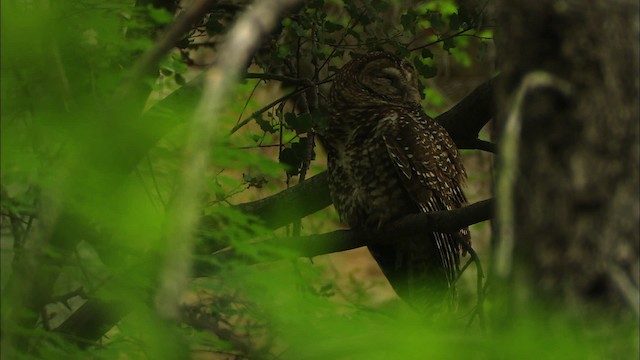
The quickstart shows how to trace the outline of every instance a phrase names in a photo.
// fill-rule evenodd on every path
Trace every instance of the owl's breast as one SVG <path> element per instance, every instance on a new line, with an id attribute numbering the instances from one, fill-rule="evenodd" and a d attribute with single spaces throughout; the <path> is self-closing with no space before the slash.
<path id="1" fill-rule="evenodd" d="M 388 154 L 378 123 L 372 123 L 356 128 L 342 146 L 329 153 L 328 165 L 329 177 L 329 187 L 334 204 L 343 221 L 353 228 L 375 228 L 410 213 L 420 212 L 405 190 L 394 165 Z"/>

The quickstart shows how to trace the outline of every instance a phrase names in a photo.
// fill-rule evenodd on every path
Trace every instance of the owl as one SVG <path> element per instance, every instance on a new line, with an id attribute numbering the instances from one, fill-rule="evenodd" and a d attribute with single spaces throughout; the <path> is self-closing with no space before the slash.
<path id="1" fill-rule="evenodd" d="M 337 73 L 330 91 L 330 114 L 323 141 L 328 154 L 328 180 L 331 197 L 342 221 L 347 223 L 353 230 L 377 229 L 409 214 L 460 208 L 467 202 L 461 187 L 467 177 L 459 152 L 452 139 L 443 127 L 426 115 L 420 104 L 421 98 L 418 86 L 418 76 L 413 66 L 406 60 L 387 52 L 371 52 L 348 63 Z M 370 245 L 369 250 L 398 295 L 420 312 L 433 311 L 453 298 L 455 281 L 458 275 L 461 252 L 460 241 L 468 242 L 470 238 L 468 229 L 462 229 L 456 234 L 436 233 L 416 234 L 410 239 L 392 239 L 383 245 Z"/>

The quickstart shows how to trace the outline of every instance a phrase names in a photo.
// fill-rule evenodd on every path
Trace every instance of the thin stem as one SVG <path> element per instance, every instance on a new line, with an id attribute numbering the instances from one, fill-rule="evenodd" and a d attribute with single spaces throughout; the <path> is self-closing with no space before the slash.
<path id="1" fill-rule="evenodd" d="M 244 113 L 244 112 L 248 106 L 249 103 L 256 91 L 261 82 L 262 81 L 258 81 L 254 86 L 252 89 L 251 93 L 249 95 L 246 100 L 242 110 L 240 113 L 236 122 L 236 127 L 241 120 Z"/>
<path id="2" fill-rule="evenodd" d="M 286 84 L 296 85 L 303 86 L 313 86 L 313 84 L 310 80 L 306 79 L 301 79 L 282 75 L 267 73 L 247 73 L 244 78 L 251 79 L 273 80 L 282 82 Z"/>
<path id="3" fill-rule="evenodd" d="M 337 45 L 338 46 L 342 44 L 346 38 L 347 34 L 352 31 L 359 22 L 359 21 L 362 16 L 367 11 L 364 8 L 359 14 L 357 18 L 352 20 L 354 21 L 343 34 Z M 327 56 L 325 60 L 321 66 L 317 67 L 313 78 L 317 80 L 320 71 L 326 66 L 337 50 L 337 47 L 334 47 L 331 53 Z"/>
<path id="4" fill-rule="evenodd" d="M 424 45 L 418 46 L 414 48 L 409 49 L 410 53 L 411 52 L 423 49 L 434 45 L 439 43 L 453 38 L 457 36 L 459 36 L 474 28 L 475 27 L 470 27 L 461 30 L 447 37 L 441 38 L 437 38 L 439 39 Z"/>
<path id="5" fill-rule="evenodd" d="M 255 119 L 260 115 L 268 110 L 282 102 L 307 90 L 310 87 L 308 86 L 298 89 L 293 92 L 283 96 L 277 99 L 255 112 L 247 118 L 236 125 L 230 132 L 231 135 L 251 121 Z"/>

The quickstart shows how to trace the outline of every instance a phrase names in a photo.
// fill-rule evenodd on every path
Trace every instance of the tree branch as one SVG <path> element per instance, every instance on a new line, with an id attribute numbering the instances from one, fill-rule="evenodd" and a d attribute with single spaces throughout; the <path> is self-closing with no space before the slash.
<path id="1" fill-rule="evenodd" d="M 494 199 L 487 199 L 456 210 L 422 213 L 409 215 L 380 230 L 365 231 L 339 230 L 323 234 L 304 236 L 285 237 L 267 240 L 272 245 L 292 250 L 300 257 L 311 257 L 349 250 L 373 244 L 387 244 L 391 242 L 397 242 L 398 238 L 408 237 L 417 233 L 441 232 L 452 233 L 460 229 L 493 218 Z M 256 263 L 255 258 L 247 258 L 237 254 L 233 248 L 226 248 L 213 254 L 216 260 L 224 262 L 231 260 L 243 260 L 249 263 Z M 203 263 L 199 263 L 196 275 L 201 276 L 211 275 L 211 266 Z M 268 254 L 257 254 L 261 261 L 278 260 L 283 258 Z"/>
<path id="2" fill-rule="evenodd" d="M 246 73 L 244 77 L 248 79 L 253 79 L 272 80 L 279 81 L 286 85 L 297 85 L 301 86 L 310 87 L 314 85 L 312 81 L 308 79 L 301 79 L 293 77 L 275 74 L 267 73 Z"/>
<path id="3" fill-rule="evenodd" d="M 316 212 L 332 204 L 327 183 L 327 175 L 326 171 L 316 175 L 293 187 L 263 199 L 233 206 L 238 210 L 246 214 L 257 217 L 264 221 L 264 225 L 270 228 L 275 229 L 286 225 L 295 220 Z M 203 220 L 207 223 L 211 223 L 210 220 Z"/>
<path id="4" fill-rule="evenodd" d="M 471 149 L 476 149 L 492 153 L 497 153 L 497 145 L 494 143 L 476 138 L 471 143 L 472 146 Z"/>
<path id="5" fill-rule="evenodd" d="M 481 130 L 495 114 L 495 107 L 494 88 L 496 77 L 485 82 L 479 86 L 451 109 L 440 115 L 436 119 L 447 131 L 454 140 L 459 148 L 475 148 L 473 142 L 478 138 L 478 134 Z"/>

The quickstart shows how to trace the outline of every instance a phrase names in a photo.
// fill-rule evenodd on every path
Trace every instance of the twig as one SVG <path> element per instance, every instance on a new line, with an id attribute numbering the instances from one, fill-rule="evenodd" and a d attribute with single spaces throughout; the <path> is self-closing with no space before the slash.
<path id="1" fill-rule="evenodd" d="M 477 314 L 482 329 L 485 329 L 484 301 L 483 279 L 485 276 L 480 260 L 477 254 L 470 244 L 463 241 L 458 241 L 465 251 L 469 253 L 471 258 L 475 264 L 477 272 L 476 276 L 477 298 L 476 308 L 474 313 L 466 326 L 470 326 L 475 316 L 474 315 Z"/>
<path id="2" fill-rule="evenodd" d="M 306 179 L 307 171 L 310 166 L 312 154 L 314 150 L 315 142 L 315 134 L 312 128 L 307 134 L 306 154 L 301 166 L 298 183 L 303 183 Z M 313 116 L 317 113 L 318 107 L 317 95 L 318 87 L 313 85 L 301 98 L 304 111 L 312 117 L 311 122 L 314 123 Z M 319 72 L 317 53 L 316 49 L 317 43 L 312 41 L 312 62 L 314 65 L 314 80 L 317 80 L 317 75 Z M 293 236 L 300 236 L 301 226 L 301 218 L 293 222 Z M 317 38 L 317 27 L 314 21 L 312 28 L 312 36 Z M 297 263 L 293 267 L 297 269 Z"/>
<path id="3" fill-rule="evenodd" d="M 260 115 L 266 111 L 282 102 L 307 90 L 310 87 L 305 87 L 295 90 L 294 92 L 290 93 L 279 98 L 270 103 L 252 114 L 244 120 L 240 122 L 235 126 L 234 126 L 230 132 L 231 135 L 251 121 L 255 119 Z"/>
<path id="4" fill-rule="evenodd" d="M 463 274 L 473 261 L 473 258 L 471 258 L 467 260 L 467 261 L 459 271 L 457 276 L 454 282 L 454 284 L 458 282 L 462 276 Z"/>
<path id="5" fill-rule="evenodd" d="M 418 46 L 414 48 L 409 49 L 410 53 L 411 52 L 415 51 L 432 46 L 439 43 L 453 38 L 457 36 L 461 35 L 470 30 L 474 29 L 473 25 L 472 27 L 466 28 L 459 31 L 447 37 L 442 38 L 438 38 L 438 40 L 433 41 L 424 45 Z"/>
<path id="6" fill-rule="evenodd" d="M 154 168 L 153 168 L 149 154 L 147 154 L 146 159 L 147 165 L 149 169 L 153 184 L 157 195 L 163 207 L 163 209 L 166 209 L 167 204 L 163 197 L 162 193 L 159 187 L 155 174 Z"/>
<path id="7" fill-rule="evenodd" d="M 232 149 L 245 150 L 249 149 L 264 148 L 279 147 L 282 145 L 278 144 L 268 144 L 264 145 L 260 145 L 248 146 L 243 146 L 235 147 Z"/>
<path id="8" fill-rule="evenodd" d="M 301 86 L 310 87 L 314 85 L 313 82 L 307 79 L 303 79 L 297 78 L 281 75 L 266 73 L 247 73 L 244 77 L 248 79 L 253 79 L 272 80 L 279 81 L 285 84 L 297 85 Z"/>
<path id="9" fill-rule="evenodd" d="M 354 23 L 347 27 L 349 28 L 343 33 L 341 38 L 336 46 L 338 46 L 342 44 L 346 38 L 346 36 L 356 27 L 359 22 L 362 16 L 367 11 L 364 9 L 359 13 L 357 18 L 353 19 Z M 339 48 L 334 47 L 332 51 L 326 58 L 322 65 L 316 68 L 313 79 L 317 80 L 320 71 L 326 66 L 337 50 Z"/>
<path id="10" fill-rule="evenodd" d="M 255 93 L 261 82 L 262 81 L 257 81 L 259 82 L 256 82 L 247 98 L 241 111 L 236 122 L 235 127 L 242 119 L 242 117 Z"/>
<path id="11" fill-rule="evenodd" d="M 474 29 L 478 26 L 477 22 L 480 16 L 484 11 L 487 5 L 488 1 L 485 1 L 482 5 L 477 17 L 472 20 L 468 27 L 459 31 L 448 37 L 444 38 L 440 38 L 437 40 L 432 42 L 415 48 L 409 49 L 411 52 L 422 49 L 447 40 L 462 35 L 468 31 Z"/>
<path id="12" fill-rule="evenodd" d="M 456 239 L 462 248 L 470 254 L 470 258 L 459 271 L 457 277 L 454 282 L 454 284 L 458 282 L 465 270 L 469 267 L 472 262 L 476 265 L 477 300 L 475 309 L 468 322 L 467 327 L 471 325 L 476 315 L 478 315 L 480 320 L 481 328 L 485 330 L 484 305 L 484 297 L 483 282 L 482 280 L 485 276 L 479 257 L 471 245 L 463 241 L 460 241 L 456 236 Z"/>
<path id="13" fill-rule="evenodd" d="M 494 40 L 493 37 L 485 37 L 473 34 L 461 34 L 458 36 L 470 37 L 477 38 L 483 40 Z"/>

